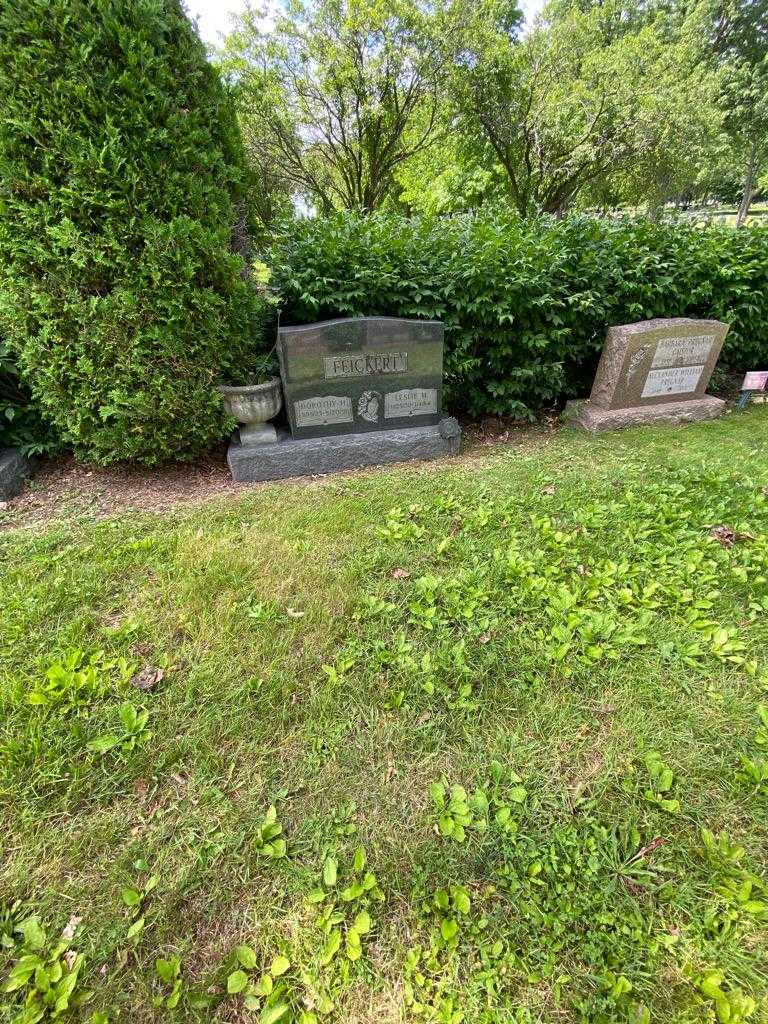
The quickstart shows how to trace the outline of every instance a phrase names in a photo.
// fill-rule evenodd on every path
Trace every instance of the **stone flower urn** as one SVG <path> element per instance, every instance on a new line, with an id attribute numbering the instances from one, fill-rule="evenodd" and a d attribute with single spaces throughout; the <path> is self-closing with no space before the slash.
<path id="1" fill-rule="evenodd" d="M 245 446 L 259 445 L 275 443 L 277 439 L 276 427 L 268 421 L 277 415 L 282 407 L 282 390 L 280 378 L 274 377 L 265 383 L 237 387 L 223 386 L 217 387 L 227 410 L 240 424 L 239 431 L 241 444 Z"/>

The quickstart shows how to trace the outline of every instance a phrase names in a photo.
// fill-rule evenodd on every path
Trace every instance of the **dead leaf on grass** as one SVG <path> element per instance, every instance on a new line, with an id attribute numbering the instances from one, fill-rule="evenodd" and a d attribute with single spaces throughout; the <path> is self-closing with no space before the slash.
<path id="1" fill-rule="evenodd" d="M 595 711 L 596 715 L 613 715 L 616 711 L 616 706 L 608 703 L 601 703 L 596 706 Z"/>
<path id="2" fill-rule="evenodd" d="M 728 549 L 732 548 L 735 543 L 748 540 L 754 541 L 755 537 L 751 534 L 744 532 L 735 531 L 731 528 L 725 525 L 719 525 L 711 528 L 710 535 L 720 543 L 724 548 Z"/>
<path id="3" fill-rule="evenodd" d="M 486 645 L 491 641 L 492 637 L 490 633 L 483 633 L 478 638 L 478 642 L 482 645 Z"/>
<path id="4" fill-rule="evenodd" d="M 163 680 L 165 672 L 164 669 L 151 666 L 145 666 L 142 670 L 133 676 L 130 681 L 132 686 L 142 691 L 149 691 L 153 689 Z"/>
<path id="5" fill-rule="evenodd" d="M 582 780 L 578 780 L 568 784 L 568 788 L 570 792 L 571 798 L 574 805 L 579 803 L 581 801 L 582 795 L 586 788 L 586 783 Z"/>
<path id="6" fill-rule="evenodd" d="M 397 580 L 401 580 L 410 578 L 411 574 L 408 570 L 401 568 L 396 568 L 392 574 L 393 579 Z"/>
<path id="7" fill-rule="evenodd" d="M 554 495 L 556 492 L 556 486 L 553 484 L 549 484 L 543 488 L 541 493 L 544 495 Z"/>
<path id="8" fill-rule="evenodd" d="M 630 865 L 646 858 L 658 848 L 664 844 L 666 840 L 662 837 L 656 837 L 648 844 L 640 849 L 627 863 Z"/>

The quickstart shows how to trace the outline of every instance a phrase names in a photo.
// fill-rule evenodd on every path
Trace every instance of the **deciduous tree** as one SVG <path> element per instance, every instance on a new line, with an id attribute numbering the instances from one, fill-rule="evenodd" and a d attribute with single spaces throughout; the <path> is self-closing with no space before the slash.
<path id="1" fill-rule="evenodd" d="M 605 7 L 583 11 L 574 6 L 550 21 L 541 21 L 521 40 L 489 15 L 482 2 L 469 9 L 457 1 L 449 6 L 446 39 L 450 48 L 453 92 L 464 130 L 476 133 L 489 144 L 506 175 L 510 196 L 523 217 L 538 210 L 560 214 L 585 190 L 646 161 L 670 147 L 681 147 L 687 132 L 696 126 L 697 118 L 690 108 L 694 94 L 701 98 L 704 72 L 696 72 L 695 55 L 685 39 L 671 42 L 652 23 L 605 38 Z"/>
<path id="2" fill-rule="evenodd" d="M 249 10 L 227 42 L 224 62 L 237 86 L 242 126 L 257 165 L 267 164 L 294 193 L 326 212 L 336 208 L 372 210 L 381 206 L 393 192 L 395 171 L 407 160 L 435 142 L 439 132 L 440 85 L 433 38 L 425 29 L 431 15 L 412 0 L 296 0 L 271 29 L 263 29 L 259 10 Z"/>

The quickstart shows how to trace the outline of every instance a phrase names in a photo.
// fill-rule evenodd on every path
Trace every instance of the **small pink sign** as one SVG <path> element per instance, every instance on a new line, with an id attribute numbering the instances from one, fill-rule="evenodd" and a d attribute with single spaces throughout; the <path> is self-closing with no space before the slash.
<path id="1" fill-rule="evenodd" d="M 768 371 L 754 371 L 746 373 L 741 390 L 744 391 L 764 391 L 768 383 Z"/>

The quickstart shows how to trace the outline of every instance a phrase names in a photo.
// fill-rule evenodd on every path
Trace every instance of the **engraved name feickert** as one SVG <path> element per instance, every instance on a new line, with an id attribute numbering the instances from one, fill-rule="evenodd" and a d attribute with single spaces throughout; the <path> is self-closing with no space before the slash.
<path id="1" fill-rule="evenodd" d="M 327 356 L 323 358 L 325 379 L 366 376 L 371 375 L 389 373 L 407 373 L 408 353 L 404 352 L 359 353 L 341 355 Z"/>

